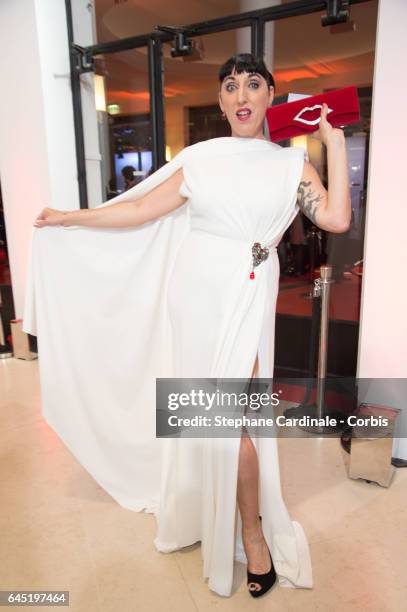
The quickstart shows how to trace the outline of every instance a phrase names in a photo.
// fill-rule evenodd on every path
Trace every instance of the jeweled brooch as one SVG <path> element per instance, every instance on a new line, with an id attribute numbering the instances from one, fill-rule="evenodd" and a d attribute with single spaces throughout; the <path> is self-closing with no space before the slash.
<path id="1" fill-rule="evenodd" d="M 254 268 L 259 265 L 268 258 L 269 254 L 269 249 L 261 246 L 260 242 L 255 242 L 252 247 L 252 270 L 250 274 L 250 279 L 255 279 Z"/>

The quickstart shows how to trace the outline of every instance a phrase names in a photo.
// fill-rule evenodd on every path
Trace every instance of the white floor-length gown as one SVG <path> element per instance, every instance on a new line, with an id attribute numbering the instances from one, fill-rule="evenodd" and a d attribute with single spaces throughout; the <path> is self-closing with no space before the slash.
<path id="1" fill-rule="evenodd" d="M 101 206 L 141 197 L 182 167 L 184 178 L 180 191 L 188 199 L 180 209 L 136 228 L 108 229 L 78 227 L 47 227 L 33 230 L 23 329 L 38 336 L 39 359 L 43 416 L 89 473 L 121 505 L 131 510 L 153 512 L 157 517 L 156 549 L 167 553 L 201 540 L 204 575 L 211 589 L 224 597 L 231 595 L 234 559 L 245 562 L 236 492 L 240 438 L 156 439 L 155 434 L 155 377 L 249 378 L 258 353 L 258 376 L 268 378 L 273 376 L 275 311 L 280 267 L 275 247 L 299 210 L 295 199 L 303 168 L 305 150 L 296 147 L 284 148 L 268 141 L 250 138 L 221 137 L 188 146 L 172 160 L 135 187 Z M 312 588 L 312 569 L 307 539 L 301 526 L 290 518 L 281 494 L 276 438 L 253 438 L 259 459 L 262 526 L 281 586 Z M 250 279 L 253 242 L 271 245 L 268 259 L 255 268 L 255 279 Z"/>

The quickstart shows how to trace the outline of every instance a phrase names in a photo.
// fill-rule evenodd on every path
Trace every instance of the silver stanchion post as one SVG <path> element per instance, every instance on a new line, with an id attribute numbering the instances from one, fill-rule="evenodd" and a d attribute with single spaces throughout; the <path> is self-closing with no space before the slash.
<path id="1" fill-rule="evenodd" d="M 307 426 L 297 425 L 301 430 L 317 434 L 335 434 L 336 432 L 341 431 L 346 427 L 346 419 L 342 413 L 325 409 L 325 397 L 328 345 L 329 312 L 330 294 L 330 286 L 332 282 L 332 266 L 328 265 L 324 265 L 320 267 L 320 279 L 316 279 L 316 286 L 315 291 L 320 291 L 321 297 L 321 310 L 318 359 L 316 400 L 316 404 L 304 407 L 302 414 L 314 419 L 334 419 L 328 424 L 322 424 Z"/>
<path id="2" fill-rule="evenodd" d="M 330 285 L 332 282 L 332 266 L 321 266 L 320 270 L 321 304 L 321 319 L 319 345 L 317 378 L 318 376 L 316 413 L 317 418 L 322 418 L 324 402 L 327 365 L 328 341 L 329 312 L 330 294 Z"/>

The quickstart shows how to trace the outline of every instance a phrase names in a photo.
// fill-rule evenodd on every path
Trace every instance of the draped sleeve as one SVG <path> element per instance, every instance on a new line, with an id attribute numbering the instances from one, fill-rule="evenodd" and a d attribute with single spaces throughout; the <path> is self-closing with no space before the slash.
<path id="1" fill-rule="evenodd" d="M 297 193 L 303 172 L 304 166 L 304 160 L 309 161 L 309 157 L 307 151 L 301 147 L 291 147 L 286 151 L 292 156 L 287 167 L 286 187 L 287 199 L 293 211 L 293 219 L 300 210 L 297 200 Z"/>
<path id="2" fill-rule="evenodd" d="M 179 192 L 180 195 L 187 198 L 188 199 L 192 197 L 192 192 L 189 183 L 187 175 L 187 164 L 183 164 L 183 180 L 180 187 Z"/>
<path id="3" fill-rule="evenodd" d="M 171 331 L 165 302 L 168 282 L 180 244 L 189 228 L 189 208 L 185 204 L 166 215 L 137 227 L 117 228 L 95 228 L 79 226 L 49 226 L 33 228 L 24 306 L 23 331 L 37 336 L 42 412 L 45 419 L 79 461 L 103 488 L 123 506 L 135 510 L 155 511 L 158 499 L 161 449 L 155 436 L 155 413 L 154 409 L 156 377 L 171 376 Z M 169 162 L 131 189 L 101 204 L 97 208 L 139 198 L 159 185 L 182 167 L 192 148 L 187 146 Z M 189 193 L 185 182 L 179 191 Z"/>
<path id="4" fill-rule="evenodd" d="M 139 262 L 148 257 L 151 262 L 147 249 L 152 248 L 152 241 L 160 236 L 163 241 L 169 240 L 170 235 L 177 232 L 178 226 L 185 225 L 187 220 L 187 210 L 179 209 L 151 222 L 146 223 L 141 226 L 129 228 L 94 228 L 75 225 L 37 228 L 33 227 L 32 230 L 23 319 L 23 331 L 38 336 L 36 301 L 45 297 L 42 292 L 53 289 L 46 284 L 48 261 L 39 252 L 46 252 L 47 242 L 52 249 L 54 244 L 60 241 L 66 251 L 62 257 L 67 262 L 73 257 L 71 249 L 80 251 L 81 265 L 84 278 L 87 272 L 87 262 L 91 260 L 96 265 L 97 250 L 110 254 L 113 266 L 117 264 L 117 258 L 123 256 L 127 249 Z M 159 185 L 182 167 L 192 147 L 186 147 L 171 160 L 137 185 L 113 198 L 95 207 L 100 208 L 131 200 L 137 200 Z M 182 196 L 189 191 L 184 181 L 178 190 Z M 78 233 L 78 238 L 67 238 L 69 233 Z M 58 289 L 64 293 L 66 284 Z M 90 295 L 88 307 L 92 307 Z M 124 272 L 122 263 L 120 270 Z M 101 267 L 98 271 L 103 274 Z M 113 280 L 106 278 L 106 282 Z"/>

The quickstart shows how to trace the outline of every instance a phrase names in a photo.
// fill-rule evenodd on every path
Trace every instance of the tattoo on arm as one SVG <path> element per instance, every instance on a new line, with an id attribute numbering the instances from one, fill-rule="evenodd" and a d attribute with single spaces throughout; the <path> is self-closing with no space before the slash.
<path id="1" fill-rule="evenodd" d="M 302 181 L 299 185 L 297 192 L 297 201 L 300 208 L 305 215 L 316 225 L 315 215 L 322 198 L 321 194 L 315 194 L 315 192 L 310 189 L 306 192 L 306 188 L 311 185 L 311 181 L 306 182 Z"/>

